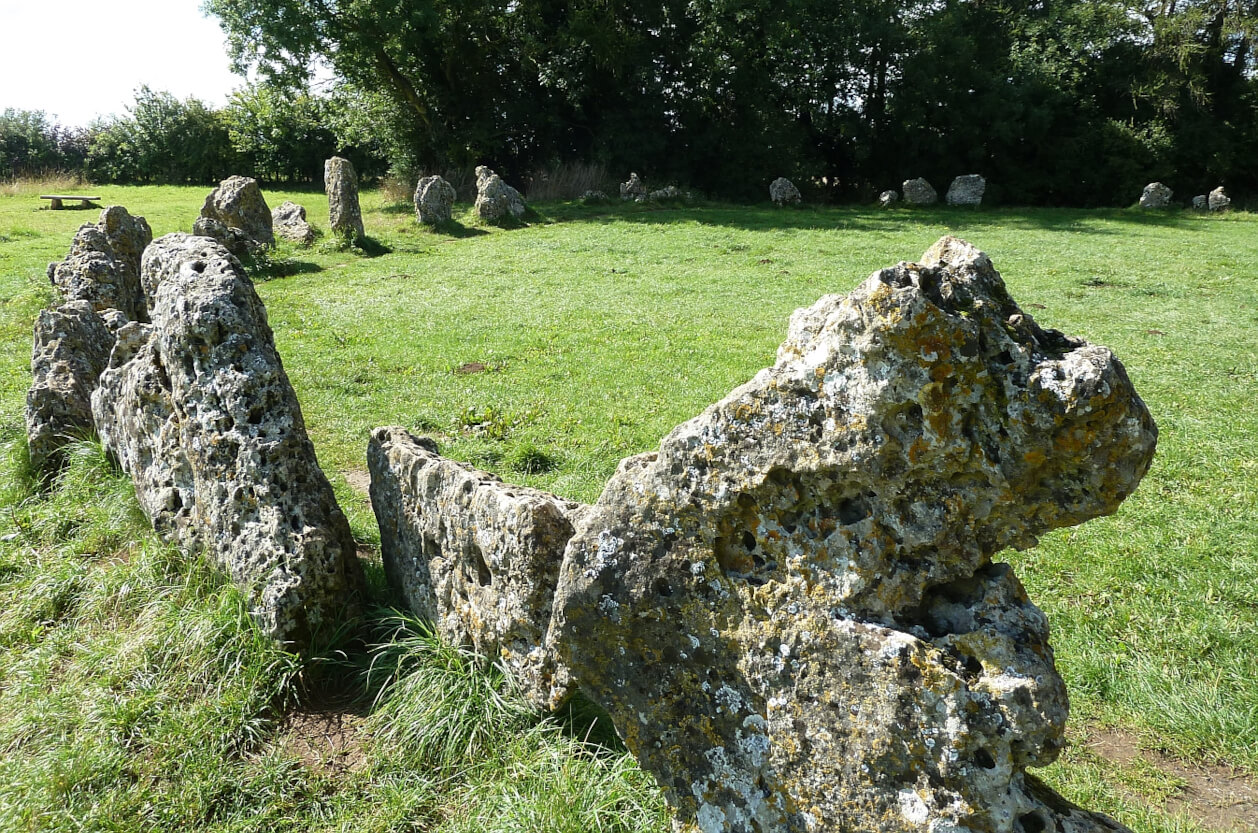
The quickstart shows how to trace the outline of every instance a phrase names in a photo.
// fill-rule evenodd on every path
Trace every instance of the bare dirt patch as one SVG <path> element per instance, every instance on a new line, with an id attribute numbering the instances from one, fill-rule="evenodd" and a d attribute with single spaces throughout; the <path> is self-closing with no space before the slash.
<path id="1" fill-rule="evenodd" d="M 365 717 L 351 711 L 332 708 L 319 709 L 302 709 L 286 714 L 279 728 L 276 748 L 297 757 L 308 767 L 331 774 L 354 771 L 366 760 L 366 734 L 363 728 Z"/>
<path id="2" fill-rule="evenodd" d="M 1090 732 L 1086 748 L 1103 759 L 1125 766 L 1148 764 L 1182 783 L 1182 787 L 1165 801 L 1164 809 L 1171 814 L 1183 813 L 1209 829 L 1229 833 L 1258 833 L 1258 781 L 1230 768 L 1200 764 L 1189 765 L 1155 750 L 1141 748 L 1137 737 L 1129 732 L 1111 729 L 1097 729 Z"/>
<path id="3" fill-rule="evenodd" d="M 356 491 L 364 495 L 368 495 L 370 486 L 370 475 L 367 470 L 349 469 L 341 472 L 347 483 Z"/>

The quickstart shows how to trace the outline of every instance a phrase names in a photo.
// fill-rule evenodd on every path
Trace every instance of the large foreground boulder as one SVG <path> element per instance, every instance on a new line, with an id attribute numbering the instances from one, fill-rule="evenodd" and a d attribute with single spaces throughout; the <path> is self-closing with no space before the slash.
<path id="1" fill-rule="evenodd" d="M 129 323 L 119 329 L 109 364 L 92 399 L 92 412 L 103 443 L 134 481 L 139 502 L 159 533 L 191 552 L 204 552 L 245 591 L 253 615 L 270 636 L 301 649 L 320 630 L 334 628 L 357 609 L 363 580 L 349 526 L 316 459 L 299 406 L 277 354 L 262 302 L 236 259 L 212 239 L 172 233 L 154 242 L 145 253 L 141 275 L 150 296 L 151 324 Z"/>
<path id="2" fill-rule="evenodd" d="M 115 338 L 88 300 L 69 301 L 56 309 L 41 311 L 35 323 L 31 367 L 33 380 L 26 399 L 25 418 L 31 463 L 37 471 L 50 472 L 60 468 L 63 461 L 61 451 L 68 442 L 90 436 L 94 430 L 91 407 L 91 396 L 108 361 Z"/>
<path id="3" fill-rule="evenodd" d="M 421 178 L 418 182 L 414 196 L 416 216 L 419 223 L 432 226 L 450 222 L 452 218 L 452 211 L 456 196 L 456 191 L 452 185 L 441 176 L 434 175 Z"/>
<path id="4" fill-rule="evenodd" d="M 484 220 L 491 223 L 499 223 L 509 217 L 517 220 L 523 217 L 526 211 L 525 203 L 519 191 L 507 184 L 491 169 L 486 166 L 479 166 L 475 169 L 478 193 L 475 204 L 475 208 L 479 216 Z"/>
<path id="5" fill-rule="evenodd" d="M 571 679 L 548 640 L 552 604 L 564 549 L 573 531 L 572 519 L 582 508 L 536 490 L 504 484 L 495 476 L 441 457 L 431 441 L 414 437 L 401 428 L 391 427 L 373 430 L 368 450 L 372 502 L 381 532 L 381 553 L 387 575 L 412 611 L 433 622 L 445 638 L 499 661 L 510 670 L 527 698 L 541 709 L 560 705 L 572 689 Z"/>
<path id="6" fill-rule="evenodd" d="M 938 194 L 932 185 L 923 177 L 904 181 L 901 188 L 904 201 L 911 205 L 932 205 L 938 201 Z"/>
<path id="7" fill-rule="evenodd" d="M 196 235 L 213 237 L 238 257 L 246 257 L 275 246 L 272 214 L 255 179 L 242 176 L 231 176 L 221 182 L 206 198 L 199 217 L 193 226 Z"/>
<path id="8" fill-rule="evenodd" d="M 682 819 L 704 831 L 953 831 L 1122 831 L 1113 821 L 1073 807 L 1026 775 L 1025 767 L 1050 764 L 1062 748 L 1068 701 L 1049 646 L 1047 623 L 1008 566 L 991 560 L 1003 547 L 1030 548 L 1045 531 L 1113 512 L 1144 475 L 1153 454 L 1157 429 L 1118 360 L 1106 349 L 1041 327 L 1015 304 L 987 256 L 962 241 L 944 237 L 921 260 L 878 271 L 847 296 L 829 296 L 794 314 L 776 363 L 665 438 L 658 451 L 626 459 L 568 542 L 552 625 L 566 661 L 585 694 L 608 710 L 621 736 Z"/>
<path id="9" fill-rule="evenodd" d="M 365 233 L 359 200 L 358 181 L 355 169 L 349 160 L 339 157 L 333 157 L 326 160 L 324 169 L 325 189 L 329 203 L 329 224 L 333 234 L 355 245 L 365 240 Z"/>
<path id="10" fill-rule="evenodd" d="M 303 246 L 310 246 L 317 237 L 317 233 L 307 220 L 305 207 L 290 201 L 285 201 L 272 211 L 273 230 L 278 236 Z"/>
<path id="11" fill-rule="evenodd" d="M 48 265 L 48 278 L 60 291 L 66 301 L 88 301 L 97 312 L 114 308 L 131 320 L 147 321 L 146 305 L 140 286 L 140 264 L 143 251 L 152 240 L 152 232 L 144 217 L 130 215 L 123 206 L 110 206 L 102 210 L 96 223 L 82 225 L 74 236 L 66 260 Z"/>
<path id="12" fill-rule="evenodd" d="M 953 180 L 946 194 L 945 200 L 948 205 L 971 206 L 980 206 L 985 192 L 986 182 L 985 178 L 978 174 L 956 176 Z"/>

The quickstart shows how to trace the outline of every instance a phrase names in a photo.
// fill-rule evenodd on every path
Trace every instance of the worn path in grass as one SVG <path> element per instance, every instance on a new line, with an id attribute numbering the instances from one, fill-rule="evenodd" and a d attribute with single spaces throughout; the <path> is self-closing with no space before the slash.
<path id="1" fill-rule="evenodd" d="M 377 537 L 365 498 L 351 485 L 362 470 L 367 434 L 376 425 L 396 423 L 437 436 L 444 452 L 519 481 L 583 501 L 593 500 L 621 457 L 654 447 L 665 433 L 771 362 L 791 311 L 828 292 L 846 292 L 876 268 L 919 256 L 943 232 L 961 235 L 990 253 L 1017 300 L 1042 323 L 1111 347 L 1122 359 L 1162 429 L 1157 459 L 1145 483 L 1115 516 L 1049 535 L 1034 551 L 1006 554 L 1052 622 L 1057 656 L 1076 709 L 1073 748 L 1045 777 L 1076 800 L 1108 811 L 1140 831 L 1218 829 L 1212 816 L 1172 801 L 1192 784 L 1158 761 L 1192 761 L 1254 777 L 1258 770 L 1258 463 L 1258 411 L 1252 407 L 1258 372 L 1258 217 L 1124 211 L 802 209 L 543 205 L 542 222 L 511 231 L 476 228 L 466 211 L 451 235 L 421 230 L 407 207 L 385 205 L 370 191 L 364 200 L 371 245 L 366 252 L 282 249 L 258 287 L 325 468 L 344 473 L 337 484 L 359 538 L 369 547 Z M 95 213 L 39 211 L 34 199 L 0 197 L 0 408 L 7 436 L 15 433 L 28 376 L 30 326 L 36 309 L 48 300 L 43 265 L 62 256 L 75 227 Z M 189 228 L 208 188 L 105 188 L 102 195 L 148 217 L 156 234 Z M 1112 726 L 1166 757 L 1102 759 L 1086 744 Z M 305 204 L 315 224 L 327 227 L 322 195 L 266 192 L 273 205 L 288 197 Z"/>

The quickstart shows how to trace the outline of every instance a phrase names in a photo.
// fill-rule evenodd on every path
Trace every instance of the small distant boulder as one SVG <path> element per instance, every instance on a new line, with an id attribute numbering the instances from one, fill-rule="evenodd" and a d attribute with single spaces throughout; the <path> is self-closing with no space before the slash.
<path id="1" fill-rule="evenodd" d="M 1192 203 L 1192 207 L 1196 210 L 1200 210 L 1204 211 L 1208 209 L 1209 205 L 1209 197 L 1205 194 L 1193 196 Z"/>
<path id="2" fill-rule="evenodd" d="M 899 193 L 893 189 L 883 191 L 879 196 L 878 201 L 880 207 L 885 208 L 889 207 L 899 201 L 900 197 Z"/>
<path id="3" fill-rule="evenodd" d="M 656 190 L 649 193 L 648 198 L 651 201 L 657 202 L 676 201 L 689 199 L 689 195 L 673 184 L 660 189 Z"/>
<path id="4" fill-rule="evenodd" d="M 1231 200 L 1226 194 L 1223 187 L 1220 186 L 1210 192 L 1207 203 L 1210 211 L 1218 212 L 1228 210 L 1231 204 Z"/>
<path id="5" fill-rule="evenodd" d="M 517 189 L 507 184 L 491 169 L 486 166 L 478 166 L 476 170 L 478 194 L 475 205 L 478 215 L 487 222 L 498 223 L 509 217 L 519 220 L 526 211 L 525 201 Z"/>
<path id="6" fill-rule="evenodd" d="M 909 179 L 902 183 L 903 200 L 907 203 L 913 205 L 934 205 L 938 200 L 938 194 L 931 184 L 923 178 Z"/>
<path id="7" fill-rule="evenodd" d="M 1162 209 L 1169 206 L 1173 193 L 1170 188 L 1159 182 L 1152 182 L 1145 187 L 1139 201 L 1139 206 L 1143 209 Z"/>
<path id="8" fill-rule="evenodd" d="M 328 198 L 330 214 L 329 225 L 333 234 L 356 245 L 366 239 L 359 200 L 358 181 L 354 167 L 349 160 L 339 157 L 333 157 L 325 162 L 324 174 L 325 178 L 325 190 Z"/>
<path id="9" fill-rule="evenodd" d="M 251 256 L 262 249 L 275 248 L 272 215 L 256 179 L 242 176 L 233 176 L 223 180 L 207 197 L 193 232 L 199 236 L 209 236 L 219 241 L 238 257 Z"/>
<path id="10" fill-rule="evenodd" d="M 452 218 L 452 208 L 456 198 L 456 191 L 450 183 L 439 175 L 422 177 L 418 182 L 414 197 L 416 216 L 419 223 L 434 226 L 449 222 Z"/>
<path id="11" fill-rule="evenodd" d="M 985 178 L 977 174 L 957 176 L 952 182 L 946 195 L 945 200 L 948 205 L 969 206 L 977 206 L 981 204 L 986 185 Z"/>
<path id="12" fill-rule="evenodd" d="M 621 199 L 626 201 L 645 202 L 648 198 L 648 192 L 646 187 L 636 172 L 630 174 L 628 180 L 620 185 L 620 193 Z"/>
<path id="13" fill-rule="evenodd" d="M 312 245 L 316 237 L 315 229 L 306 221 L 306 211 L 304 207 L 290 201 L 286 201 L 272 211 L 273 227 L 276 234 L 285 239 L 306 246 Z"/>
<path id="14" fill-rule="evenodd" d="M 776 205 L 780 206 L 788 204 L 801 204 L 802 196 L 799 190 L 790 180 L 780 176 L 770 184 L 769 191 L 772 202 Z"/>
<path id="15" fill-rule="evenodd" d="M 607 204 L 610 200 L 607 194 L 601 190 L 591 189 L 583 193 L 580 198 L 581 203 L 587 205 Z"/>

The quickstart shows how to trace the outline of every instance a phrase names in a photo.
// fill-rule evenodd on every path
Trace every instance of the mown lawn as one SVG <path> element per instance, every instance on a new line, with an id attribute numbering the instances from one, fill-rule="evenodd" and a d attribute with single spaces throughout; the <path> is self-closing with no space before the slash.
<path id="1" fill-rule="evenodd" d="M 284 247 L 257 277 L 279 348 L 319 452 L 366 550 L 378 539 L 366 498 L 349 483 L 361 479 L 368 431 L 394 423 L 437 437 L 445 454 L 570 498 L 592 501 L 621 457 L 651 448 L 669 430 L 771 362 L 791 311 L 829 292 L 846 292 L 876 268 L 918 256 L 944 232 L 962 236 L 989 252 L 1017 301 L 1042 323 L 1114 348 L 1160 424 L 1158 455 L 1144 484 L 1116 515 L 1050 535 L 1032 552 L 1006 554 L 1052 622 L 1058 663 L 1073 696 L 1072 748 L 1044 777 L 1076 801 L 1111 813 L 1138 831 L 1202 831 L 1191 809 L 1164 812 L 1181 782 L 1152 765 L 1111 763 L 1088 749 L 1087 739 L 1110 727 L 1195 766 L 1226 765 L 1258 779 L 1258 225 L 1256 217 L 1122 211 L 688 207 L 542 205 L 532 226 L 508 231 L 479 228 L 469 215 L 440 235 L 418 228 L 408 206 L 366 193 L 367 251 Z M 22 466 L 22 414 L 34 312 L 53 299 L 43 268 L 64 255 L 75 228 L 97 212 L 40 210 L 33 193 L 0 196 L 0 436 L 9 445 L 0 480 L 0 829 L 397 830 L 668 830 L 652 786 L 588 713 L 545 718 L 527 712 L 495 673 L 427 638 L 416 624 L 386 617 L 305 663 L 256 639 L 234 591 L 206 569 L 174 555 L 145 532 L 127 485 L 86 445 L 58 491 L 34 494 Z M 189 229 L 208 188 L 104 188 L 101 194 L 148 218 L 156 234 Z M 299 736 L 309 714 L 332 713 L 352 727 L 322 761 Z M 266 192 L 271 205 L 292 197 L 325 229 L 328 209 L 320 193 Z M 374 568 L 380 602 L 390 601 Z"/>

